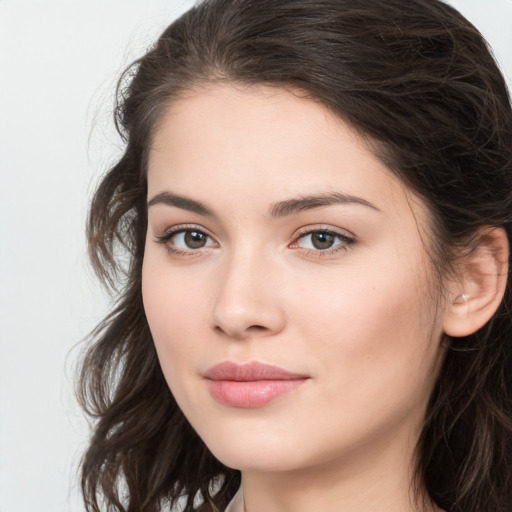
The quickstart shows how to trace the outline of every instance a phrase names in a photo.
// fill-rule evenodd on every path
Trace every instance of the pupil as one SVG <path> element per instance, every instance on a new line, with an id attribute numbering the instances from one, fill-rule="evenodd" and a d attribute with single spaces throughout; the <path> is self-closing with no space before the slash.
<path id="1" fill-rule="evenodd" d="M 187 231 L 185 234 L 185 241 L 186 245 L 190 248 L 200 248 L 204 246 L 206 242 L 206 236 L 201 233 L 193 231 Z"/>
<path id="2" fill-rule="evenodd" d="M 318 249 L 328 249 L 333 245 L 334 241 L 334 236 L 330 234 L 322 232 L 318 232 L 313 234 L 312 239 L 313 246 Z"/>

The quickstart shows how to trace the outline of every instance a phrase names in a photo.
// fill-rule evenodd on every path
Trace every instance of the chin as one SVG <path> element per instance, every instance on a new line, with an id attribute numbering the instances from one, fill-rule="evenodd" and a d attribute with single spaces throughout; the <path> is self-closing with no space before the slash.
<path id="1" fill-rule="evenodd" d="M 236 451 L 231 449 L 225 450 L 216 450 L 212 452 L 215 457 L 227 467 L 244 472 L 256 472 L 267 473 L 291 471 L 298 468 L 294 465 L 294 461 L 289 459 L 289 454 L 279 453 L 259 447 L 254 450 L 246 450 L 240 449 Z"/>
<path id="2" fill-rule="evenodd" d="M 241 432 L 223 431 L 220 436 L 209 432 L 205 435 L 199 434 L 213 455 L 221 462 L 228 467 L 242 471 L 259 472 L 275 472 L 291 470 L 302 463 L 297 459 L 300 451 L 296 447 L 301 445 L 293 442 L 294 446 L 287 440 L 277 436 L 267 435 L 260 433 Z"/>

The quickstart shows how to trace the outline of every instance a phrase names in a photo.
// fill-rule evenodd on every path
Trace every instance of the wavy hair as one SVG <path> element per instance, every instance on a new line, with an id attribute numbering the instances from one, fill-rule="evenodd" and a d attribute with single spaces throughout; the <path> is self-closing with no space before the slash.
<path id="1" fill-rule="evenodd" d="M 512 110 L 506 86 L 482 34 L 455 10 L 439 0 L 205 0 L 168 26 L 154 46 L 124 72 L 117 87 L 116 125 L 126 144 L 123 156 L 104 176 L 92 201 L 87 229 L 91 260 L 100 279 L 116 291 L 115 308 L 92 333 L 81 366 L 77 393 L 83 407 L 94 419 L 94 432 L 81 466 L 82 488 L 87 511 L 156 512 L 180 502 L 185 510 L 223 510 L 240 485 L 240 473 L 216 460 L 183 416 L 163 377 L 145 316 L 141 296 L 141 275 L 146 227 L 146 161 L 151 139 L 167 106 L 200 83 L 225 81 L 247 85 L 261 84 L 298 89 L 338 114 L 368 141 L 378 157 L 428 204 L 431 214 L 431 255 L 443 270 L 451 268 L 458 248 L 465 247 L 483 225 L 503 228 L 512 242 Z M 449 512 L 510 512 L 512 508 L 512 287 L 509 279 L 503 303 L 492 319 L 479 331 L 462 339 L 446 339 L 447 355 L 431 398 L 417 450 L 416 475 L 432 500 Z"/>

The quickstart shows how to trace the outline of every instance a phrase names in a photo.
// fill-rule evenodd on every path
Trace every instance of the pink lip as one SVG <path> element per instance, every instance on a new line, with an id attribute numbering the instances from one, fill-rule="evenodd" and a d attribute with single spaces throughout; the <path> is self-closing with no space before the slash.
<path id="1" fill-rule="evenodd" d="M 269 403 L 275 399 L 294 390 L 304 383 L 310 378 L 304 375 L 293 373 L 278 367 L 255 362 L 248 363 L 240 365 L 232 362 L 224 362 L 210 368 L 204 375 L 210 392 L 213 398 L 222 404 L 234 407 L 251 408 L 260 407 Z"/>

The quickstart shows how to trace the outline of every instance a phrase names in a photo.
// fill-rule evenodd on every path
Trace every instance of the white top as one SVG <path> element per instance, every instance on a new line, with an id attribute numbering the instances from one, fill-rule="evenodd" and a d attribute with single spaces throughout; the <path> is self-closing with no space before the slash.
<path id="1" fill-rule="evenodd" d="M 225 510 L 225 512 L 245 512 L 244 501 L 242 488 L 241 485 L 239 489 Z"/>

